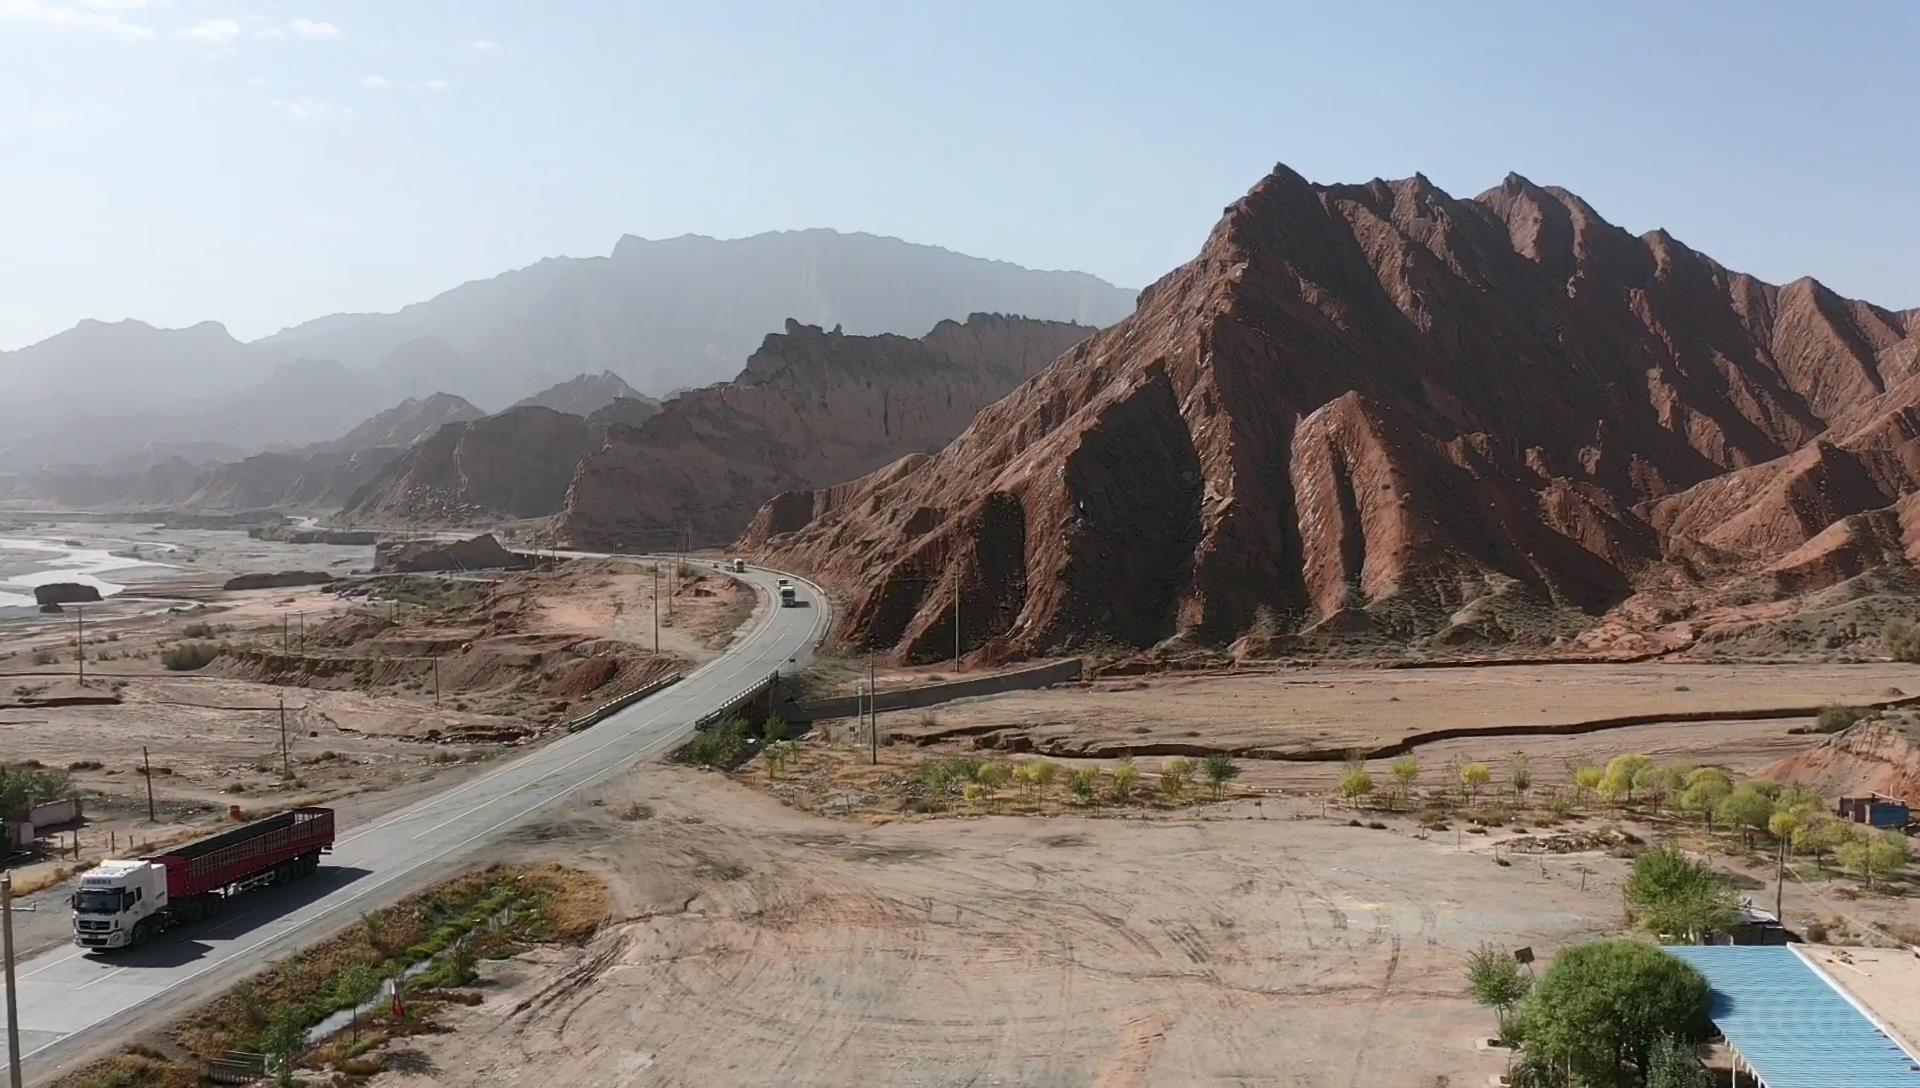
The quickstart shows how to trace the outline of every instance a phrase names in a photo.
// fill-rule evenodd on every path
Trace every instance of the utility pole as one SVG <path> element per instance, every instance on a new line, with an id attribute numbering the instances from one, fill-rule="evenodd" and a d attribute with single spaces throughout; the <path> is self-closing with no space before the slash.
<path id="1" fill-rule="evenodd" d="M 296 613 L 298 625 L 298 643 L 304 656 L 304 611 Z"/>
<path id="2" fill-rule="evenodd" d="M 279 717 L 283 763 L 283 778 L 291 780 L 292 776 L 290 766 L 290 755 L 284 697 L 280 697 L 279 702 Z"/>
<path id="3" fill-rule="evenodd" d="M 868 659 L 868 694 L 870 749 L 870 765 L 877 765 L 877 682 L 875 677 L 873 657 L 870 652 Z"/>
<path id="4" fill-rule="evenodd" d="M 954 621 L 955 625 L 954 658 L 954 665 L 956 670 L 960 668 L 961 650 L 961 609 L 960 578 L 956 576 L 954 592 Z"/>
<path id="5" fill-rule="evenodd" d="M 437 655 L 432 658 L 433 670 L 434 700 L 434 704 L 437 708 L 441 703 L 440 689 L 440 673 Z"/>
<path id="6" fill-rule="evenodd" d="M 660 653 L 659 622 L 660 596 L 659 591 L 659 564 L 657 560 L 653 563 L 653 648 L 656 655 Z"/>
<path id="7" fill-rule="evenodd" d="M 283 657 L 291 657 L 290 619 L 287 613 L 283 612 Z"/>
<path id="8" fill-rule="evenodd" d="M 157 822 L 154 801 L 151 763 L 147 746 L 143 745 L 142 752 L 143 756 L 144 776 L 146 780 L 146 789 L 150 823 Z"/>
<path id="9" fill-rule="evenodd" d="M 76 605 L 76 660 L 78 671 L 78 681 L 81 687 L 85 685 L 84 662 L 85 658 L 84 627 L 84 605 Z"/>
<path id="10" fill-rule="evenodd" d="M 1789 837 L 1783 836 L 1781 840 L 1778 856 L 1778 864 L 1776 878 L 1776 898 L 1775 921 L 1784 927 L 1784 919 L 1782 911 L 1783 899 L 1784 870 Z"/>
<path id="11" fill-rule="evenodd" d="M 10 1088 L 23 1088 L 21 1046 L 18 1022 L 11 901 L 12 897 L 12 877 L 10 873 L 0 873 L 0 935 L 0 958 L 4 958 L 4 977 L 6 992 L 6 1025 L 9 1050 L 9 1076 Z"/>

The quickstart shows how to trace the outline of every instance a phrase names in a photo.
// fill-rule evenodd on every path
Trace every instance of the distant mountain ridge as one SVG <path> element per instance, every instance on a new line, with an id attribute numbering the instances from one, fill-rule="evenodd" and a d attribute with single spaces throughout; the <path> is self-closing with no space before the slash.
<path id="1" fill-rule="evenodd" d="M 626 410 L 642 405 L 657 409 L 659 402 L 636 391 L 612 371 L 604 371 L 597 375 L 582 374 L 544 389 L 515 403 L 512 407 L 540 406 L 571 414 L 590 417 L 622 400 L 634 402 Z"/>
<path id="2" fill-rule="evenodd" d="M 1134 293 L 1078 272 L 1043 272 L 874 235 L 803 229 L 724 241 L 692 234 L 656 242 L 625 235 L 605 257 L 558 257 L 460 286 L 390 313 L 329 315 L 244 344 L 215 322 L 164 330 L 136 321 L 88 322 L 28 347 L 0 353 L 0 470 L 103 462 L 141 449 L 215 438 L 243 451 L 317 441 L 403 398 L 445 389 L 484 409 L 497 409 L 577 374 L 611 374 L 637 396 L 705 386 L 733 376 L 765 335 L 791 318 L 858 334 L 916 334 L 942 320 L 988 310 L 1103 325 L 1128 313 Z"/>

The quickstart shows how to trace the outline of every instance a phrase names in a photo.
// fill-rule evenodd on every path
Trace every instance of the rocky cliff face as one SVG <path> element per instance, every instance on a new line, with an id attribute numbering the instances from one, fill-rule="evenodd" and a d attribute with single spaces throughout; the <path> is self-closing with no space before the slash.
<path id="1" fill-rule="evenodd" d="M 385 447 L 405 447 L 429 435 L 445 424 L 478 419 L 486 414 L 462 397 L 447 393 L 436 393 L 423 398 L 410 398 L 365 420 L 337 438 L 308 447 L 308 452 L 331 452 L 368 450 Z"/>
<path id="2" fill-rule="evenodd" d="M 824 491 L 780 496 L 761 509 L 743 543 L 775 561 L 816 573 L 849 594 L 842 634 L 913 657 L 952 647 L 957 596 L 964 642 L 1030 653 L 1099 639 L 1146 645 L 1173 635 L 1228 641 L 1270 614 L 1292 625 L 1379 628 L 1401 636 L 1450 635 L 1498 596 L 1553 610 L 1600 611 L 1626 597 L 1649 570 L 1727 558 L 1752 565 L 1800 546 L 1839 517 L 1885 507 L 1915 487 L 1916 311 L 1895 312 L 1839 297 L 1809 279 L 1780 288 L 1724 268 L 1660 230 L 1636 237 L 1607 223 L 1576 195 L 1513 176 L 1473 200 L 1454 199 L 1424 179 L 1316 186 L 1281 166 L 1228 209 L 1196 258 L 1144 291 L 1132 317 L 1082 343 L 981 415 L 947 448 Z"/>
<path id="3" fill-rule="evenodd" d="M 620 401 L 627 401 L 622 410 L 629 413 L 648 406 L 657 408 L 657 402 L 640 394 L 612 371 L 604 371 L 597 375 L 583 374 L 551 386 L 519 401 L 514 406 L 541 406 L 569 414 L 590 417 Z"/>
<path id="4" fill-rule="evenodd" d="M 908 453 L 935 451 L 957 434 L 980 408 L 1006 393 L 1093 330 L 1072 324 L 975 313 L 966 322 L 942 321 L 924 337 L 854 336 L 788 320 L 783 333 L 768 336 L 736 380 L 678 396 L 637 426 L 610 425 L 604 446 L 584 461 L 569 490 L 559 528 L 563 537 L 583 546 L 639 548 L 682 542 L 690 525 L 697 542 L 724 542 L 741 533 L 761 503 L 781 491 L 822 486 L 872 470 Z"/>
<path id="5" fill-rule="evenodd" d="M 351 496 L 340 514 L 341 522 L 367 524 L 457 524 L 499 517 L 540 517 L 558 511 L 579 460 L 590 451 L 589 427 L 583 418 L 542 407 L 518 407 L 479 420 L 450 423 L 406 450 Z"/>

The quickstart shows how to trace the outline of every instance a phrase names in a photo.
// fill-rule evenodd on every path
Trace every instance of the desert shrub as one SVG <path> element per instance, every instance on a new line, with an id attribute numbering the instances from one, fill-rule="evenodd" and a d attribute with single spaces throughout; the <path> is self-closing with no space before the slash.
<path id="1" fill-rule="evenodd" d="M 1224 753 L 1214 753 L 1207 756 L 1203 762 L 1203 771 L 1217 800 L 1222 797 L 1228 784 L 1242 772 L 1231 756 Z"/>
<path id="2" fill-rule="evenodd" d="M 1841 732 L 1869 716 L 1871 712 L 1869 708 L 1849 706 L 1840 704 L 1830 704 L 1821 707 L 1816 716 L 1814 730 L 1819 733 L 1828 734 Z"/>
<path id="3" fill-rule="evenodd" d="M 1193 769 L 1191 761 L 1185 758 L 1176 756 L 1164 760 L 1161 765 L 1160 778 L 1160 789 L 1167 797 L 1175 799 L 1181 796 L 1192 777 Z"/>
<path id="4" fill-rule="evenodd" d="M 1131 758 L 1122 758 L 1113 770 L 1110 788 L 1113 799 L 1118 802 L 1126 802 L 1133 796 L 1138 784 L 1139 773 Z"/>
<path id="5" fill-rule="evenodd" d="M 43 666 L 55 664 L 59 660 L 56 652 L 49 650 L 42 649 L 34 651 L 31 657 L 31 662 L 37 666 Z"/>
<path id="6" fill-rule="evenodd" d="M 214 637 L 215 631 L 212 625 L 203 622 L 188 624 L 182 630 L 182 637 L 189 639 L 195 639 L 206 640 Z"/>
<path id="7" fill-rule="evenodd" d="M 224 646 L 209 642 L 182 642 L 167 648 L 161 655 L 161 664 L 169 671 L 193 671 L 203 668 L 222 654 Z"/>
<path id="8" fill-rule="evenodd" d="M 1897 662 L 1920 663 L 1920 625 L 1911 620 L 1894 619 L 1888 621 L 1882 631 L 1882 642 L 1890 657 Z"/>
<path id="9" fill-rule="evenodd" d="M 1090 802 L 1096 794 L 1098 787 L 1099 772 L 1093 768 L 1082 767 L 1072 771 L 1068 779 L 1069 791 L 1078 803 L 1084 804 Z"/>

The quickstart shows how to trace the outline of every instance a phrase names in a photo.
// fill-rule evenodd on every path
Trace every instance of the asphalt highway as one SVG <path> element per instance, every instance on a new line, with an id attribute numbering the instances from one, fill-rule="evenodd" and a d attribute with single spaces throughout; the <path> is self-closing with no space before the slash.
<path id="1" fill-rule="evenodd" d="M 663 755 L 690 734 L 699 717 L 726 705 L 776 671 L 801 665 L 827 632 L 828 608 L 813 586 L 798 582 L 801 607 L 778 608 L 775 573 L 757 569 L 738 576 L 755 585 L 764 602 L 748 633 L 725 652 L 673 685 L 596 724 L 370 824 L 339 829 L 336 845 L 317 873 L 298 882 L 247 894 L 219 917 L 169 932 L 145 948 L 102 956 L 65 944 L 17 964 L 22 1054 L 30 1081 L 159 1007 L 172 1009 L 224 988 L 263 966 L 426 884 L 463 862 L 479 861 L 487 845 L 575 793 L 639 761 Z"/>

